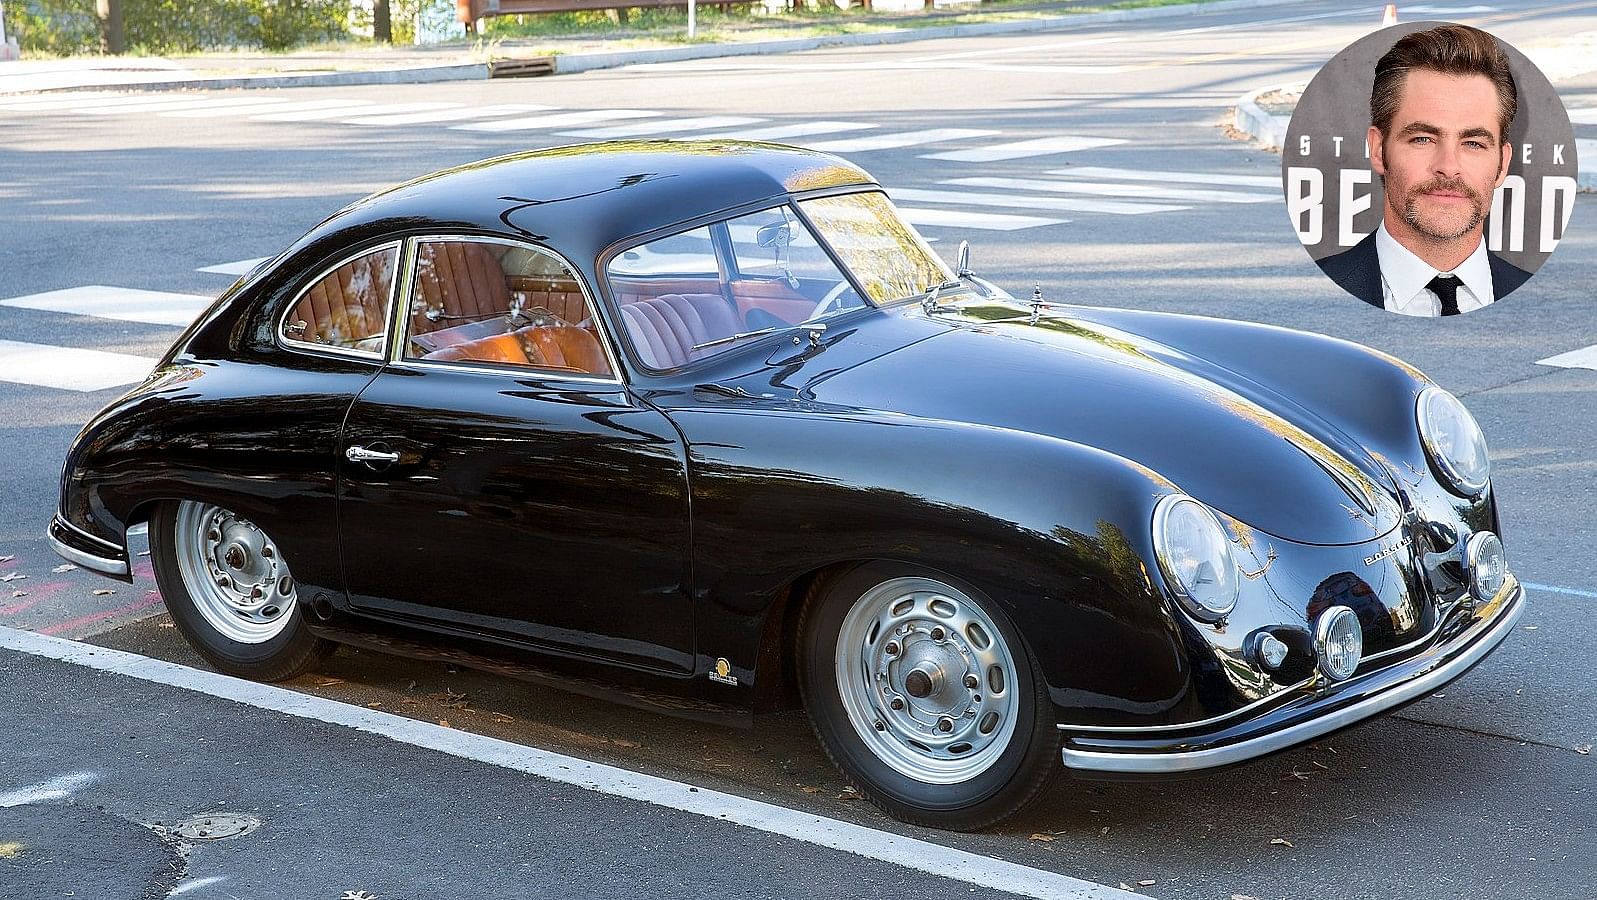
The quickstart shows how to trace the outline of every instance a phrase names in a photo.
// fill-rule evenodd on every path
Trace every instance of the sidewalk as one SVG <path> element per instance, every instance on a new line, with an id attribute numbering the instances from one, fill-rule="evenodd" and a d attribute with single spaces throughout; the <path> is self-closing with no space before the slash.
<path id="1" fill-rule="evenodd" d="M 496 61 L 537 60 L 552 74 L 566 74 L 638 64 L 803 51 L 829 47 L 877 45 L 962 37 L 1063 30 L 1107 23 L 1210 14 L 1243 9 L 1296 4 L 1306 0 L 1196 0 L 1185 4 L 1131 8 L 1087 13 L 1069 12 L 1080 3 L 1063 2 L 981 15 L 984 21 L 969 24 L 893 26 L 891 19 L 864 20 L 859 24 L 881 29 L 857 33 L 762 38 L 718 43 L 694 43 L 638 47 L 635 39 L 558 38 L 517 39 L 481 51 L 460 43 L 425 47 L 363 48 L 334 52 L 209 54 L 175 59 L 122 57 L 0 62 L 0 94 L 94 89 L 157 90 L 251 88 L 417 83 L 490 78 Z M 938 16 L 958 22 L 962 15 Z"/>

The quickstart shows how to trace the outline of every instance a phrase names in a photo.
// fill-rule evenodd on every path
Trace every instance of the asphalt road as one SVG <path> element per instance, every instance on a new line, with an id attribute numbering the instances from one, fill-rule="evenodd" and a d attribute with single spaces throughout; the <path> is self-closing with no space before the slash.
<path id="1" fill-rule="evenodd" d="M 1454 320 L 1410 320 L 1373 310 L 1330 285 L 1296 242 L 1276 190 L 1279 157 L 1225 134 L 1229 103 L 1250 87 L 1306 79 L 1329 55 L 1377 25 L 1380 8 L 1311 3 L 1153 24 L 640 68 L 545 80 L 187 95 L 197 106 L 0 108 L 0 340 L 153 357 L 177 335 L 177 327 L 5 305 L 7 299 L 92 285 L 214 296 L 231 278 L 195 269 L 275 253 L 317 221 L 357 196 L 443 166 L 579 138 L 561 133 L 647 120 L 600 119 L 529 130 L 483 131 L 451 127 L 488 119 L 346 125 L 359 109 L 311 120 L 307 103 L 437 104 L 418 113 L 504 104 L 762 120 L 718 129 L 874 125 L 791 137 L 806 144 L 932 131 L 923 144 L 842 150 L 899 193 L 943 253 L 969 237 L 979 273 L 1024 294 L 1036 283 L 1050 300 L 1191 312 L 1280 324 L 1344 337 L 1402 356 L 1466 399 L 1488 435 L 1511 565 L 1534 589 L 1522 629 L 1479 669 L 1435 697 L 1318 746 L 1176 785 L 1098 784 L 1065 779 L 1025 818 L 983 835 L 935 834 L 897 825 L 848 795 L 795 712 L 769 717 L 750 732 L 710 729 L 470 673 L 346 651 L 293 688 L 602 761 L 1165 898 L 1591 898 L 1597 878 L 1593 744 L 1597 742 L 1597 663 L 1588 641 L 1597 585 L 1592 551 L 1597 482 L 1597 370 L 1543 366 L 1536 361 L 1597 343 L 1597 260 L 1590 197 L 1581 197 L 1563 244 L 1537 276 L 1505 302 Z M 491 768 L 380 745 L 329 726 L 307 727 L 6 653 L 0 656 L 0 754 L 9 764 L 0 792 L 77 770 L 111 773 L 64 805 L 0 808 L 0 850 L 24 830 L 45 845 L 124 859 L 146 882 L 105 870 L 102 896 L 142 896 L 120 884 L 162 885 L 162 844 L 137 827 L 226 802 L 263 818 L 263 830 L 194 856 L 185 878 L 230 877 L 191 888 L 191 897 L 335 897 L 344 889 L 396 896 L 602 895 L 757 896 L 968 894 L 968 886 L 802 849 L 691 817 L 568 792 L 574 807 L 535 803 Z M 0 458 L 7 462 L 0 516 L 0 572 L 29 576 L 0 585 L 0 623 L 92 640 L 198 666 L 164 621 L 147 575 L 131 588 L 57 566 L 38 536 L 53 507 L 61 455 L 80 424 L 117 393 L 0 382 Z M 1552 5 L 1500 2 L 1487 11 L 1426 13 L 1484 25 L 1517 46 L 1597 29 L 1597 2 Z M 998 143 L 1073 137 L 1081 149 L 1002 159 L 947 158 Z M 1597 91 L 1597 77 L 1579 74 L 1560 84 L 1572 107 Z M 528 859 L 522 837 L 547 833 L 526 876 L 503 862 Z M 194 750 L 198 738 L 243 748 L 234 756 Z M 1241 176 L 1239 182 L 1174 182 L 1171 174 Z M 274 830 L 274 802 L 290 808 L 292 836 Z M 1036 187 L 1044 179 L 1089 186 L 1065 194 Z M 295 104 L 295 112 L 240 106 L 241 100 Z M 414 827 L 436 822 L 418 853 Z M 434 870 L 458 858 L 450 881 Z"/>

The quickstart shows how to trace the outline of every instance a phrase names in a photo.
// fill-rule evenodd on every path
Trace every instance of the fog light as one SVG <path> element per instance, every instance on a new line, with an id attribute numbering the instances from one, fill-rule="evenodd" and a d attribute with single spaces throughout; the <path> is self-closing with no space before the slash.
<path id="1" fill-rule="evenodd" d="M 1348 607 L 1338 606 L 1327 610 L 1318 618 L 1315 645 L 1320 669 L 1330 678 L 1337 681 L 1345 680 L 1354 674 L 1362 656 L 1362 630 L 1356 613 Z"/>
<path id="2" fill-rule="evenodd" d="M 1493 532 L 1483 531 L 1475 534 L 1468 540 L 1465 550 L 1465 564 L 1469 582 L 1470 593 L 1478 603 L 1486 603 L 1496 596 L 1505 583 L 1507 573 L 1505 552 L 1500 540 Z"/>
<path id="3" fill-rule="evenodd" d="M 1265 634 L 1258 642 L 1256 651 L 1258 660 L 1262 667 L 1269 670 L 1276 670 L 1285 660 L 1289 651 L 1288 646 L 1283 642 L 1272 635 Z"/>

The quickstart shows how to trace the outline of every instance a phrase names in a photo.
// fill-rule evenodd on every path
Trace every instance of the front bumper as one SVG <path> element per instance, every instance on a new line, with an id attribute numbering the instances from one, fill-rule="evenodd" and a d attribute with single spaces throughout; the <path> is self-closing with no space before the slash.
<path id="1" fill-rule="evenodd" d="M 1414 656 L 1341 683 L 1318 683 L 1266 712 L 1235 721 L 1182 730 L 1179 726 L 1144 730 L 1129 728 L 1111 733 L 1070 733 L 1070 726 L 1060 726 L 1066 733 L 1063 762 L 1070 769 L 1114 775 L 1147 775 L 1174 774 L 1234 765 L 1300 745 L 1417 700 L 1465 674 L 1507 637 L 1524 611 L 1524 591 L 1511 574 L 1500 592 L 1470 618 L 1440 631 L 1434 644 Z"/>
<path id="2" fill-rule="evenodd" d="M 45 534 L 52 549 L 61 557 L 75 564 L 102 574 L 130 579 L 128 555 L 126 549 L 89 534 L 71 525 L 58 514 L 52 518 Z"/>

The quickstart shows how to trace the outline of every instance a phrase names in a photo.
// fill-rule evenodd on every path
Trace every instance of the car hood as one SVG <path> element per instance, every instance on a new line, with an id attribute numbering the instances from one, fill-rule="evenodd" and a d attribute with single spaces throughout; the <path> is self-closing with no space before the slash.
<path id="1" fill-rule="evenodd" d="M 1209 506 L 1255 529 L 1301 544 L 1354 544 L 1386 534 L 1401 520 L 1401 501 L 1390 473 L 1336 425 L 1303 409 L 1283 388 L 1258 384 L 1220 366 L 1143 337 L 1060 315 L 1043 316 L 1034 321 L 1006 305 L 968 305 L 932 316 L 954 326 L 939 335 L 817 378 L 804 391 L 817 402 L 848 408 L 863 408 L 1035 433 L 1099 448 L 1149 467 Z M 906 464 L 937 465 L 935 460 L 906 460 Z"/>

